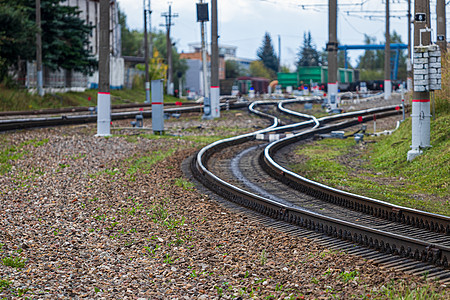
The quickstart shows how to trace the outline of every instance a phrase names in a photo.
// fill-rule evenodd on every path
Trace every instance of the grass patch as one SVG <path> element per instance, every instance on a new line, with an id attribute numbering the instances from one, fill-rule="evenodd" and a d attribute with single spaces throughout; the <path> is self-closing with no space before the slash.
<path id="1" fill-rule="evenodd" d="M 72 107 L 77 106 L 97 106 L 97 100 L 98 90 L 90 89 L 83 92 L 70 92 L 64 93 L 46 94 L 43 98 L 29 93 L 24 89 L 10 88 L 0 85 L 0 111 L 15 111 L 30 110 L 52 108 Z M 111 90 L 111 104 L 142 103 L 145 101 L 145 89 L 140 89 Z M 169 95 L 164 95 L 164 102 L 171 103 L 178 101 L 184 101 Z"/>
<path id="2" fill-rule="evenodd" d="M 4 174 L 8 172 L 11 168 L 11 164 L 12 162 L 21 158 L 27 153 L 23 148 L 28 145 L 32 145 L 37 148 L 49 142 L 48 138 L 38 141 L 34 139 L 24 142 L 23 142 L 16 146 L 7 146 L 2 149 L 0 147 L 0 174 Z M 6 144 L 7 141 L 3 138 L 2 143 Z"/>
<path id="3" fill-rule="evenodd" d="M 21 258 L 22 257 L 14 257 L 16 258 L 10 257 L 3 257 L 2 260 L 3 265 L 19 269 L 24 268 L 26 260 Z"/>
<path id="4" fill-rule="evenodd" d="M 414 288 L 410 288 L 407 284 L 403 283 L 399 284 L 393 281 L 383 288 L 381 292 L 378 293 L 378 295 L 373 295 L 374 298 L 382 298 L 398 300 L 430 300 L 447 299 L 450 295 L 445 291 L 437 292 L 433 285 L 429 284 L 421 287 Z"/>
<path id="5" fill-rule="evenodd" d="M 410 149 L 411 141 L 411 120 L 407 120 L 393 135 L 373 138 L 369 138 L 375 143 L 369 143 L 362 149 L 351 139 L 327 139 L 300 146 L 295 152 L 303 158 L 301 163 L 289 166 L 292 170 L 310 179 L 330 185 L 337 188 L 400 205 L 446 215 L 450 215 L 450 194 L 448 186 L 450 179 L 450 137 L 448 128 L 450 128 L 450 115 L 446 114 L 431 122 L 431 141 L 432 147 L 411 162 L 406 161 L 407 153 Z M 358 163 L 344 163 L 345 160 L 359 160 Z"/>
<path id="6" fill-rule="evenodd" d="M 161 161 L 170 156 L 178 150 L 176 149 L 170 149 L 166 151 L 155 151 L 149 156 L 147 156 L 141 157 L 134 161 L 129 168 L 126 173 L 130 175 L 132 175 L 139 171 L 139 173 L 149 173 L 153 165 L 154 165 Z"/>

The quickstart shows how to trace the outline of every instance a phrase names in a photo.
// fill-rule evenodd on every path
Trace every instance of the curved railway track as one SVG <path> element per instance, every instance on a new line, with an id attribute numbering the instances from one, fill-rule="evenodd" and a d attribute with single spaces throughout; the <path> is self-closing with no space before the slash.
<path id="1" fill-rule="evenodd" d="M 294 142 L 309 138 L 317 134 L 345 128 L 358 124 L 357 116 L 361 116 L 363 121 L 369 121 L 374 113 L 380 118 L 396 114 L 395 106 L 391 106 L 315 119 L 307 115 L 300 114 L 295 117 L 310 120 L 279 127 L 279 118 L 253 109 L 257 106 L 268 104 L 256 101 L 248 108 L 253 112 L 273 120 L 273 124 L 266 129 L 216 142 L 203 148 L 192 160 L 191 167 L 193 174 L 199 181 L 219 195 L 240 205 L 254 210 L 271 218 L 289 223 L 293 226 L 306 228 L 314 231 L 323 237 L 327 236 L 350 242 L 366 249 L 359 252 L 366 253 L 371 252 L 368 248 L 380 252 L 379 256 L 388 255 L 384 260 L 401 270 L 408 270 L 412 272 L 430 272 L 433 277 L 445 282 L 450 281 L 450 218 L 399 206 L 338 190 L 307 179 L 292 172 L 283 164 L 282 151 Z M 257 140 L 256 136 L 274 132 L 286 132 L 295 132 L 293 136 L 278 140 L 269 144 L 265 141 Z M 285 103 L 276 103 L 282 110 Z"/>

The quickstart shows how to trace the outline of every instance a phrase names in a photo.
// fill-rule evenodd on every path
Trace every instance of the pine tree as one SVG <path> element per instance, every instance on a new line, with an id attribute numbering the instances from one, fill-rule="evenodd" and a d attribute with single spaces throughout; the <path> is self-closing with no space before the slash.
<path id="1" fill-rule="evenodd" d="M 279 62 L 272 45 L 272 41 L 270 36 L 268 32 L 266 32 L 261 47 L 257 50 L 257 55 L 259 58 L 263 63 L 265 67 L 275 73 L 278 71 Z"/>
<path id="2" fill-rule="evenodd" d="M 8 5 L 9 4 L 0 3 L 0 82 L 4 79 L 7 73 L 8 69 L 14 66 L 17 69 L 19 69 L 18 65 L 20 60 L 30 60 L 34 58 L 35 31 L 35 24 L 28 19 L 26 10 L 22 7 L 16 7 Z"/>
<path id="3" fill-rule="evenodd" d="M 80 12 L 77 7 L 73 7 L 61 4 L 62 0 L 41 0 L 41 9 L 42 51 L 43 64 L 52 70 L 64 69 L 70 72 L 75 71 L 81 72 L 85 74 L 89 74 L 93 72 L 97 66 L 97 62 L 90 53 L 89 46 L 89 36 L 93 28 L 85 23 L 79 16 Z M 21 9 L 25 12 L 24 17 L 30 22 L 35 23 L 35 0 L 3 0 L 4 5 L 17 9 Z M 30 46 L 31 50 L 35 48 L 34 41 Z"/>
<path id="4" fill-rule="evenodd" d="M 311 32 L 308 32 L 308 34 L 304 33 L 303 45 L 299 50 L 298 54 L 297 55 L 298 59 L 297 64 L 297 68 L 301 67 L 310 66 L 319 66 L 320 62 L 320 57 L 319 53 L 316 49 L 312 42 Z"/>

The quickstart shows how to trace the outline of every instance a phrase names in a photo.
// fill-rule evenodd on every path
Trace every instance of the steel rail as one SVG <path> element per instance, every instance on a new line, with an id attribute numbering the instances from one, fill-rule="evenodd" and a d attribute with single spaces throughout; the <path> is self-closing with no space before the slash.
<path id="1" fill-rule="evenodd" d="M 91 107 L 85 106 L 78 106 L 80 107 L 57 108 L 43 109 L 27 111 L 1 111 L 0 116 L 9 116 L 32 115 L 56 114 L 60 113 L 83 112 L 91 111 L 90 110 L 96 107 L 92 106 Z M 124 104 L 112 105 L 111 108 L 113 110 L 127 109 L 134 108 L 138 108 L 151 107 L 151 104 L 147 103 L 131 103 L 129 104 Z M 194 106 L 198 106 L 198 104 L 194 102 L 183 102 L 183 105 Z M 163 104 L 169 106 L 174 106 L 177 104 L 171 102 Z"/>
<path id="2" fill-rule="evenodd" d="M 257 133 L 268 132 L 271 128 L 215 142 L 201 149 L 192 161 L 191 168 L 195 176 L 207 186 L 222 196 L 241 205 L 255 210 L 266 215 L 323 233 L 356 243 L 385 252 L 428 262 L 449 268 L 448 260 L 450 256 L 450 248 L 439 245 L 434 245 L 424 241 L 399 235 L 333 218 L 295 207 L 284 205 L 241 189 L 223 180 L 207 169 L 207 163 L 212 154 L 228 146 L 237 145 L 249 141 L 254 140 Z M 300 135 L 306 137 L 321 133 L 352 126 L 360 122 L 351 120 L 345 122 L 309 130 Z M 389 111 L 379 116 L 379 118 L 392 115 Z M 362 121 L 370 120 L 366 115 Z M 335 117 L 331 119 L 337 120 L 339 118 Z M 307 121 L 306 123 L 313 123 L 313 121 Z M 359 115 L 365 114 L 358 111 Z"/>
<path id="3" fill-rule="evenodd" d="M 56 117 L 46 117 L 28 118 L 10 119 L 0 120 L 0 132 L 5 131 L 30 128 L 43 127 L 81 124 L 97 122 L 97 114 L 90 114 L 88 115 L 64 115 Z M 147 110 L 142 112 L 138 111 L 125 112 L 111 113 L 111 120 L 133 119 L 137 115 L 141 114 L 146 118 L 151 118 L 152 112 Z M 196 105 L 198 106 L 181 107 L 165 109 L 164 112 L 169 113 L 181 113 L 200 112 L 204 109 L 202 105 Z M 249 105 L 246 103 L 232 103 L 229 108 L 243 108 Z M 226 104 L 220 104 L 221 108 L 225 107 Z"/>
<path id="4" fill-rule="evenodd" d="M 309 132 L 302 132 L 291 137 L 287 137 L 281 140 L 275 141 L 268 145 L 264 150 L 264 157 L 262 162 L 269 173 L 284 183 L 296 189 L 306 193 L 312 193 L 323 200 L 336 204 L 377 217 L 409 225 L 443 234 L 450 235 L 450 217 L 396 205 L 383 201 L 355 194 L 334 188 L 328 186 L 308 179 L 287 169 L 276 163 L 273 158 L 276 152 L 282 148 L 297 141 L 304 139 L 308 136 L 310 136 Z M 318 120 L 322 121 L 323 118 Z"/>

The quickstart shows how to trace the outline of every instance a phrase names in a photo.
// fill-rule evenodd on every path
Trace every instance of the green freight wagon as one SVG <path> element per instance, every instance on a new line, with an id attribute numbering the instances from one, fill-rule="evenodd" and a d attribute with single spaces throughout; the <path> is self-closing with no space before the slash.
<path id="1" fill-rule="evenodd" d="M 313 82 L 321 84 L 325 84 L 328 83 L 328 67 L 324 66 L 316 66 L 312 67 L 304 67 L 300 68 L 297 72 L 293 73 L 278 73 L 278 81 L 282 88 L 289 86 L 296 88 L 304 84 L 309 84 Z M 345 83 L 349 83 L 357 80 L 354 69 L 348 69 L 340 68 L 338 71 L 338 82 Z"/>
<path id="2" fill-rule="evenodd" d="M 286 88 L 288 86 L 297 87 L 299 82 L 299 80 L 298 73 L 279 73 L 277 74 L 278 84 L 282 86 L 282 88 Z"/>

